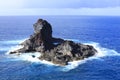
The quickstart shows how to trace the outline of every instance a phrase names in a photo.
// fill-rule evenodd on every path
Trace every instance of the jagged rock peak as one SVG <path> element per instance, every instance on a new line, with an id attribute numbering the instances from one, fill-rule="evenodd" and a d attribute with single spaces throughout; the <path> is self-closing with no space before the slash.
<path id="1" fill-rule="evenodd" d="M 45 20 L 41 19 L 37 19 L 39 20 L 33 25 L 34 29 L 34 33 L 36 34 L 40 33 L 38 34 L 41 34 L 41 38 L 45 40 L 47 39 L 51 39 L 52 37 L 52 28 L 50 24 L 51 23 L 49 23 Z"/>

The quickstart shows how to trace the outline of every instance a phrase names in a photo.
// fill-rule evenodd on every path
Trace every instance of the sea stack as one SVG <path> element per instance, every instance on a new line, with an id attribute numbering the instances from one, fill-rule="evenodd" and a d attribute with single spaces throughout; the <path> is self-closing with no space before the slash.
<path id="1" fill-rule="evenodd" d="M 10 54 L 22 53 L 20 54 L 28 53 L 29 55 L 29 52 L 38 52 L 42 55 L 38 57 L 40 60 L 45 60 L 51 62 L 55 64 L 62 65 L 67 65 L 68 63 L 69 62 L 79 60 L 93 56 L 97 52 L 95 48 L 93 46 L 89 45 L 85 45 L 80 43 L 76 43 L 72 41 L 66 40 L 60 38 L 56 38 L 52 37 L 52 28 L 51 24 L 46 21 L 47 20 L 40 19 L 33 25 L 34 31 L 34 33 L 29 37 L 30 38 L 26 40 L 20 44 L 21 46 L 22 44 L 23 48 L 10 52 Z"/>

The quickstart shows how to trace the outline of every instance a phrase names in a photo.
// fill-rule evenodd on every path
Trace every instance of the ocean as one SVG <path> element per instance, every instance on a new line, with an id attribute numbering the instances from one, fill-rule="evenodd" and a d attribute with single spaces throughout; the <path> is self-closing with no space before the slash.
<path id="1" fill-rule="evenodd" d="M 120 80 L 120 17 L 116 16 L 0 16 L 0 80 Z M 21 47 L 17 45 L 22 42 L 26 39 L 29 38 L 32 33 L 33 35 L 33 24 L 40 18 L 47 20 L 50 24 L 51 23 L 53 30 L 53 36 L 56 37 L 74 41 L 80 43 L 93 45 L 97 50 L 98 52 L 95 56 L 79 61 L 70 62 L 69 65 L 63 67 L 55 65 L 46 61 L 39 61 L 38 59 L 30 57 L 33 53 L 31 53 L 20 55 L 10 55 L 8 54 L 10 50 L 12 50 Z M 39 55 L 38 53 L 34 53 L 36 56 L 40 56 Z"/>

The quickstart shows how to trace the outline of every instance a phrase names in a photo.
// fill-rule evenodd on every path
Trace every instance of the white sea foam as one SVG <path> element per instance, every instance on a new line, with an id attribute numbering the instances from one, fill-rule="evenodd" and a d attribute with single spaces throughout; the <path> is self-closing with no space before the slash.
<path id="1" fill-rule="evenodd" d="M 100 44 L 95 42 L 92 42 L 88 43 L 83 43 L 87 45 L 91 45 L 99 52 L 93 57 L 99 57 L 97 58 L 108 56 L 120 56 L 120 53 L 119 53 L 116 51 L 112 49 L 105 48 L 100 46 Z"/>
<path id="2" fill-rule="evenodd" d="M 40 52 L 37 52 L 25 53 L 12 54 L 8 54 L 11 52 L 17 50 L 21 48 L 23 48 L 23 46 L 19 45 L 15 46 L 14 46 L 9 49 L 8 52 L 6 52 L 7 57 L 15 60 L 20 60 L 32 62 L 43 64 L 51 65 L 55 65 L 52 63 L 44 60 L 40 60 L 37 58 L 41 56 Z M 12 61 L 13 61 L 13 60 L 12 59 Z"/>
<path id="3" fill-rule="evenodd" d="M 79 66 L 79 65 L 84 63 L 90 60 L 100 60 L 103 58 L 101 57 L 112 56 L 120 56 L 120 54 L 116 51 L 114 50 L 101 47 L 99 43 L 93 42 L 89 42 L 85 43 L 82 44 L 91 45 L 99 52 L 95 53 L 97 54 L 92 57 L 87 58 L 83 60 L 70 62 L 68 63 L 70 64 L 64 67 L 60 67 L 60 70 L 64 71 L 68 71 L 73 69 Z M 52 63 L 44 60 L 42 61 L 37 58 L 40 56 L 40 53 L 36 52 L 37 53 L 24 53 L 20 55 L 16 55 L 16 57 L 14 54 L 14 58 L 21 60 L 23 60 L 33 62 L 39 63 L 42 64 L 40 63 L 50 65 L 55 65 Z M 24 46 L 15 46 L 17 47 L 12 47 L 10 51 L 12 51 L 13 51 L 22 47 Z M 68 39 L 76 42 L 79 42 L 79 40 L 75 40 L 74 38 L 74 40 L 70 39 Z M 9 51 L 7 52 L 8 54 L 9 52 Z M 33 57 L 34 54 L 35 57 Z"/>
<path id="4" fill-rule="evenodd" d="M 99 52 L 95 53 L 97 54 L 91 57 L 87 58 L 86 59 L 77 61 L 69 62 L 69 65 L 66 66 L 60 69 L 63 71 L 68 71 L 74 69 L 79 66 L 79 65 L 84 63 L 90 60 L 97 60 L 95 59 L 100 60 L 101 60 L 102 57 L 111 56 L 120 56 L 120 52 L 119 54 L 117 51 L 105 48 L 101 47 L 99 43 L 93 42 L 89 42 L 91 43 L 82 43 L 87 45 L 91 45 Z"/>
<path id="5" fill-rule="evenodd" d="M 19 59 L 32 62 L 39 62 L 38 56 L 39 58 L 40 54 L 41 53 L 36 52 L 34 53 L 24 53 L 18 56 L 19 58 Z M 34 56 L 34 57 L 33 58 L 33 56 Z"/>
<path id="6" fill-rule="evenodd" d="M 32 53 L 24 53 L 18 56 L 17 57 L 21 60 L 29 61 L 30 62 L 34 62 L 40 64 L 55 65 L 52 63 L 44 60 L 40 60 L 39 57 L 41 56 L 40 52 L 36 52 Z M 33 57 L 34 56 L 36 57 Z"/>
<path id="7" fill-rule="evenodd" d="M 16 45 L 18 46 L 13 46 L 10 48 L 9 49 L 6 53 L 6 54 L 10 54 L 9 53 L 19 49 L 24 47 L 21 45 Z"/>
<path id="8" fill-rule="evenodd" d="M 41 53 L 39 52 L 34 52 L 32 53 L 21 53 L 17 55 L 18 54 L 15 54 L 9 55 L 9 58 L 11 58 L 15 60 L 21 60 L 25 61 L 34 62 L 40 64 L 55 65 L 52 63 L 44 60 L 40 60 L 39 58 L 41 55 Z"/>

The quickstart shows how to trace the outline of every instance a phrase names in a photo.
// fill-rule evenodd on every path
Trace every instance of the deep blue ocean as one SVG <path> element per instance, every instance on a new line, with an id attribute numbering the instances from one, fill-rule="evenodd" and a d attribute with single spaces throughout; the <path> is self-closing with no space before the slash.
<path id="1" fill-rule="evenodd" d="M 116 16 L 1 16 L 0 19 L 0 80 L 120 80 L 120 17 Z M 17 45 L 21 42 L 25 40 L 27 37 L 28 39 L 31 34 L 33 34 L 33 24 L 40 18 L 46 19 L 49 23 L 51 23 L 53 30 L 53 36 L 56 37 L 62 38 L 75 41 L 76 42 L 93 45 L 98 51 L 98 53 L 94 56 L 90 58 L 81 61 L 77 61 L 69 63 L 69 65 L 62 67 L 54 65 L 45 61 L 39 61 L 36 59 L 32 59 L 31 54 L 33 54 L 34 53 L 24 54 L 20 56 L 16 55 L 10 55 L 7 53 L 11 50 L 16 49 Z M 34 54 L 38 55 L 37 53 Z"/>

